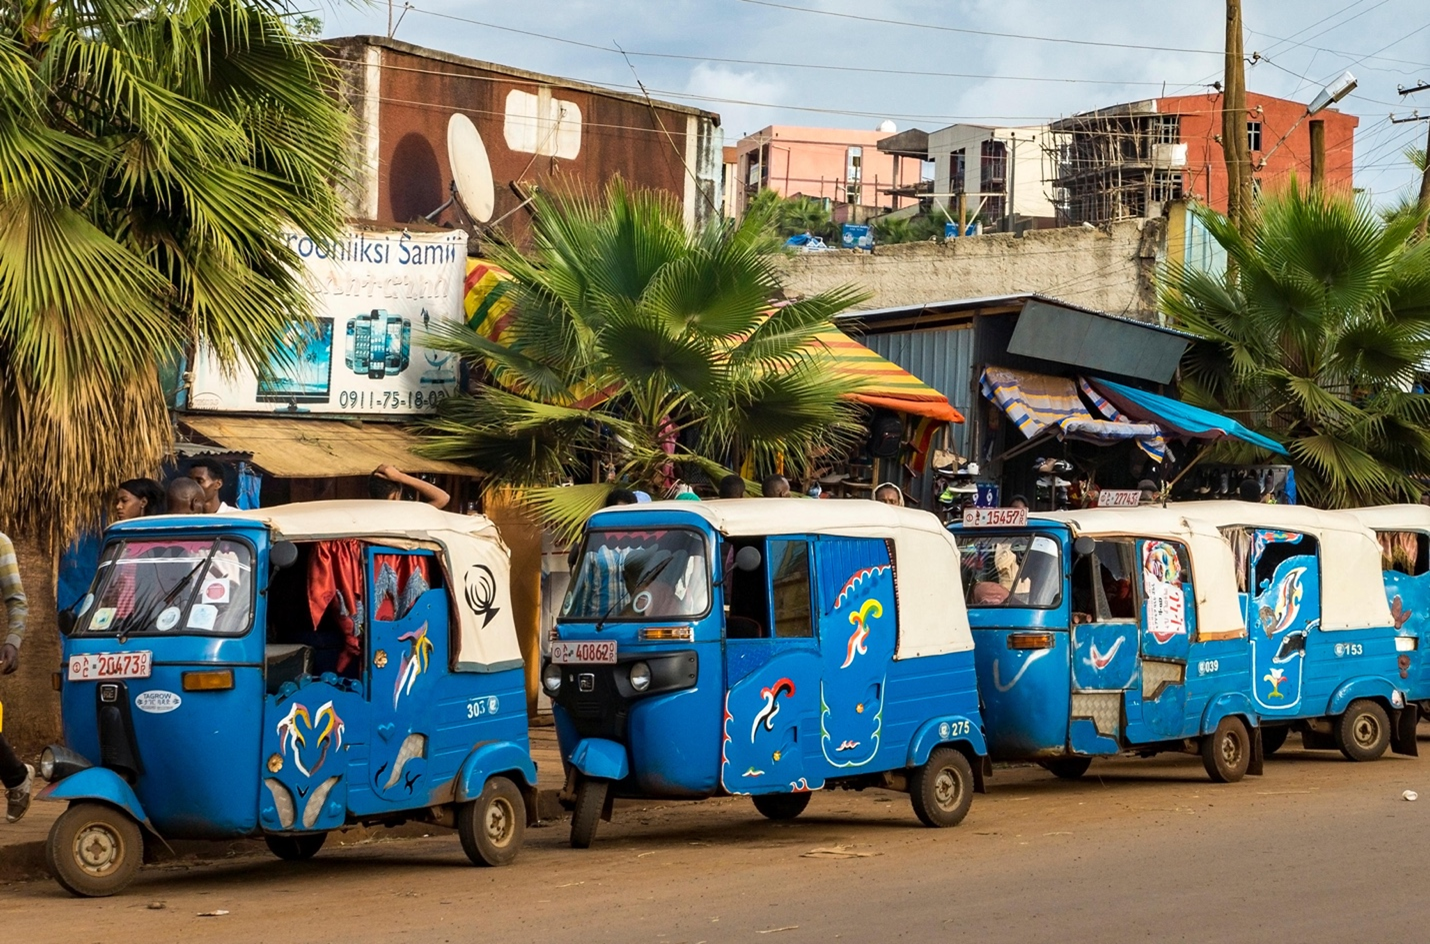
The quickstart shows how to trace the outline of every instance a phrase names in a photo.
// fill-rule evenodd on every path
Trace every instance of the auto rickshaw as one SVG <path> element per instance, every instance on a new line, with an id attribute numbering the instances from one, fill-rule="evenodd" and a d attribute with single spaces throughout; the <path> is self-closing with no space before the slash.
<path id="1" fill-rule="evenodd" d="M 805 810 L 814 789 L 878 787 L 908 792 L 917 817 L 929 826 L 956 826 L 984 784 L 985 747 L 979 714 L 970 635 L 961 595 L 946 579 L 958 551 L 934 515 L 869 501 L 745 500 L 660 502 L 602 510 L 589 519 L 541 681 L 551 700 L 568 779 L 562 797 L 573 806 L 571 845 L 589 847 L 601 818 L 610 819 L 613 797 L 697 798 L 748 794 L 758 812 L 772 819 L 791 819 Z"/>
<path id="2" fill-rule="evenodd" d="M 340 500 L 211 515 L 145 517 L 109 527 L 96 577 L 65 633 L 60 685 L 65 742 L 43 752 L 41 797 L 70 803 L 51 829 L 46 849 L 51 870 L 63 887 L 82 897 L 114 894 L 135 877 L 146 844 L 261 836 L 278 857 L 295 861 L 316 855 L 330 831 L 350 824 L 392 824 L 414 819 L 456 829 L 466 854 L 478 865 L 503 865 L 517 856 L 532 811 L 536 774 L 529 747 L 521 656 L 511 613 L 507 550 L 490 521 L 409 503 Z"/>
<path id="3" fill-rule="evenodd" d="M 1387 601 L 1381 570 L 1381 548 L 1375 534 L 1353 516 L 1301 506 L 1230 501 L 1180 503 L 1171 507 L 1215 524 L 1229 540 L 1238 563 L 1238 585 L 1251 638 L 1251 691 L 1263 729 L 1263 749 L 1268 756 L 1281 748 L 1290 730 L 1299 730 L 1307 749 L 1338 749 L 1351 761 L 1379 759 L 1388 747 L 1400 754 L 1415 754 L 1415 709 L 1406 710 L 1411 681 L 1398 664 L 1411 638 L 1399 632 Z"/>
<path id="4" fill-rule="evenodd" d="M 1062 779 L 1075 779 L 1087 772 L 1093 758 L 1130 752 L 1142 756 L 1169 751 L 1198 753 L 1211 780 L 1229 783 L 1260 772 L 1255 710 L 1245 687 L 1249 661 L 1247 632 L 1236 598 L 1234 562 L 1229 548 L 1215 528 L 1161 508 L 1132 508 L 1038 514 L 1019 527 L 950 526 L 961 548 L 964 589 L 976 647 L 978 678 L 990 755 L 995 760 L 1034 760 Z"/>
<path id="5" fill-rule="evenodd" d="M 1407 699 L 1416 705 L 1418 716 L 1430 716 L 1430 663 L 1418 641 L 1425 638 L 1430 645 L 1430 507 L 1422 504 L 1401 504 L 1353 509 L 1345 512 L 1373 530 L 1381 546 L 1382 578 L 1396 632 L 1397 670 L 1407 689 Z M 1407 739 L 1404 746 L 1414 748 L 1416 742 Z M 1410 719 L 1402 717 L 1401 724 L 1411 724 Z"/>

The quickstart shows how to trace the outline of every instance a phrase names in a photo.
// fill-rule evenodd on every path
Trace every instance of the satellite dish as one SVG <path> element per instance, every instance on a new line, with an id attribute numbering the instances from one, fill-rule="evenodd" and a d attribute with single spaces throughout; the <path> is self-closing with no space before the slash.
<path id="1" fill-rule="evenodd" d="M 886 119 L 879 124 L 877 131 L 883 133 L 892 134 L 897 132 L 897 125 L 894 121 Z"/>
<path id="2" fill-rule="evenodd" d="M 448 154 L 456 194 L 467 213 L 478 222 L 489 222 L 494 212 L 494 183 L 488 156 L 477 129 L 468 117 L 455 112 L 449 119 L 447 134 Z"/>

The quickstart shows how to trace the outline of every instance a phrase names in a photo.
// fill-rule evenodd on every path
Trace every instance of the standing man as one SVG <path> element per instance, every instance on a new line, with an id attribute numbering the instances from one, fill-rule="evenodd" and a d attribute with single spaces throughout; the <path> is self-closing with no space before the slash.
<path id="1" fill-rule="evenodd" d="M 419 478 L 403 473 L 390 464 L 383 463 L 369 477 L 369 494 L 372 499 L 398 501 L 402 499 L 404 486 L 412 489 L 421 501 L 440 509 L 445 508 L 450 500 L 449 494 L 444 490 Z"/>
<path id="2" fill-rule="evenodd" d="M 0 675 L 9 675 L 17 669 L 19 664 L 19 649 L 23 640 L 28 612 L 26 599 L 20 580 L 17 558 L 9 537 L 0 532 L 0 597 L 3 601 L 8 619 L 5 639 L 0 648 Z M 24 816 L 30 806 L 33 768 L 19 761 L 0 729 L 0 782 L 5 787 L 7 804 L 6 822 L 15 823 Z M 0 724 L 3 724 L 3 709 L 0 709 Z"/>
<path id="3" fill-rule="evenodd" d="M 203 490 L 205 497 L 203 512 L 208 513 L 216 513 L 234 511 L 233 507 L 220 500 L 219 493 L 224 483 L 224 466 L 212 456 L 201 456 L 192 460 L 187 473 Z"/>

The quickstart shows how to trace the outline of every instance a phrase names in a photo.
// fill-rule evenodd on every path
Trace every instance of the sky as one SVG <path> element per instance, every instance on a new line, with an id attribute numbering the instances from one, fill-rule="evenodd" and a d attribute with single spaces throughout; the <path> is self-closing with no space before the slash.
<path id="1" fill-rule="evenodd" d="M 1124 0 L 586 0 L 409 0 L 391 0 L 396 39 L 456 54 L 630 91 L 638 78 L 654 96 L 719 112 L 726 145 L 771 124 L 873 129 L 884 119 L 930 131 L 957 122 L 1033 124 L 1106 105 L 1204 89 L 1221 77 L 1226 5 L 1218 0 L 1187 0 L 1179 4 Z M 1424 147 L 1430 122 L 1391 123 L 1390 116 L 1430 115 L 1430 90 L 1401 97 L 1397 89 L 1430 82 L 1430 3 L 1421 0 L 1243 0 L 1246 55 L 1261 54 L 1246 72 L 1248 90 L 1308 102 L 1327 83 L 1349 69 L 1360 84 L 1338 107 L 1361 118 L 1355 145 L 1355 184 L 1383 206 L 1418 187 L 1418 174 L 1402 154 L 1406 146 Z M 371 5 L 337 5 L 321 11 L 325 36 L 388 33 L 388 0 L 371 0 Z"/>

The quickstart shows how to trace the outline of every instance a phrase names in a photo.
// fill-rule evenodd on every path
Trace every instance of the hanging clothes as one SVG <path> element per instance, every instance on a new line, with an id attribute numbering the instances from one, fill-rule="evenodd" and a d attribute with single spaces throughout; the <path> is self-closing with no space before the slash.
<path id="1" fill-rule="evenodd" d="M 344 638 L 344 650 L 338 656 L 336 670 L 341 676 L 354 664 L 361 666 L 363 623 L 362 594 L 363 582 L 363 551 L 361 542 L 352 539 L 317 542 L 309 558 L 308 599 L 312 621 L 316 629 L 330 611 Z"/>
<path id="2" fill-rule="evenodd" d="M 431 588 L 430 557 L 423 554 L 379 554 L 374 556 L 375 585 L 373 589 L 375 621 L 397 621 L 406 616 L 424 592 Z"/>

